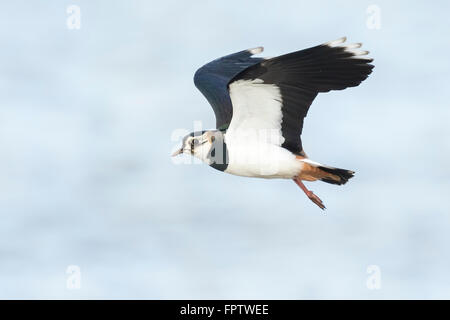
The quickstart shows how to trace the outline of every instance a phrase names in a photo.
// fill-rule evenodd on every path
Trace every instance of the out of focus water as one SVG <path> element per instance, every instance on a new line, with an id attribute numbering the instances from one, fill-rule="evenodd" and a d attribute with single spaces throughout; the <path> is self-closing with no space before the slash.
<path id="1" fill-rule="evenodd" d="M 213 1 L 65 1 L 2 1 L 0 5 L 0 277 L 0 298 L 372 298 L 450 298 L 449 204 L 450 180 L 449 75 L 448 2 L 423 3 L 376 1 L 381 13 L 380 30 L 366 27 L 368 1 L 348 1 L 340 4 L 329 1 Z M 351 42 L 362 42 L 375 59 L 375 72 L 360 87 L 318 96 L 310 111 L 304 127 L 303 143 L 311 159 L 357 171 L 357 175 L 344 188 L 320 183 L 309 184 L 329 208 L 324 215 L 291 181 L 267 181 L 228 176 L 203 165 L 174 165 L 169 155 L 177 143 L 170 138 L 175 129 L 193 130 L 193 120 L 202 120 L 204 127 L 214 127 L 214 114 L 191 81 L 196 68 L 221 55 L 263 44 L 269 57 L 339 38 L 345 34 Z M 81 8 L 81 30 L 69 30 L 66 24 L 70 4 Z M 366 285 L 369 265 L 379 266 L 382 288 L 371 291 Z M 81 269 L 81 288 L 70 290 L 67 286 L 69 264 Z"/>

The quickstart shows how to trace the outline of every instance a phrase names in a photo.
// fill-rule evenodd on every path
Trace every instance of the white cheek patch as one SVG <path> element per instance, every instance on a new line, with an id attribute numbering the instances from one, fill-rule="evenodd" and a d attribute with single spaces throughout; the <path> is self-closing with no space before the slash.
<path id="1" fill-rule="evenodd" d="M 198 159 L 209 165 L 211 161 L 210 157 L 210 153 L 212 146 L 212 144 L 208 141 L 205 142 L 205 143 L 197 145 L 194 147 L 194 151 L 193 156 Z"/>

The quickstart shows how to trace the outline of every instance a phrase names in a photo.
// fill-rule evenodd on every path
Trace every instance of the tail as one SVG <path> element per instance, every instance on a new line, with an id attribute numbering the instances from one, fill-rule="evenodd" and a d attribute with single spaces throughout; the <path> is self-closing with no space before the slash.
<path id="1" fill-rule="evenodd" d="M 301 180 L 310 181 L 315 181 L 320 180 L 332 184 L 341 185 L 345 184 L 348 180 L 354 176 L 354 171 L 326 166 L 308 159 L 303 156 L 297 156 L 297 159 L 303 163 L 302 168 L 297 177 Z"/>
<path id="2" fill-rule="evenodd" d="M 332 184 L 342 185 L 344 184 L 351 178 L 354 176 L 355 172 L 350 170 L 324 166 L 319 166 L 318 169 L 320 169 L 324 174 L 324 176 L 319 180 Z"/>

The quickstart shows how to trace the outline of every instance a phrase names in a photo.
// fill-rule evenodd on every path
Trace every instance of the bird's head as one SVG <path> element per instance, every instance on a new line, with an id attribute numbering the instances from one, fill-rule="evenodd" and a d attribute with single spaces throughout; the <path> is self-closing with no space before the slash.
<path id="1" fill-rule="evenodd" d="M 223 152 L 224 141 L 224 137 L 222 132 L 218 130 L 209 131 L 193 132 L 185 136 L 182 141 L 182 147 L 174 152 L 171 156 L 176 156 L 180 154 L 189 154 L 199 159 L 208 164 L 219 163 L 216 158 L 221 156 Z"/>

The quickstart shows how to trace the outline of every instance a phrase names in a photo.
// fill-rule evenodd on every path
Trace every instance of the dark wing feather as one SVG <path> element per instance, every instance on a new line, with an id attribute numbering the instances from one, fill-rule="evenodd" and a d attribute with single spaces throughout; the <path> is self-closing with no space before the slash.
<path id="1" fill-rule="evenodd" d="M 340 90 L 350 87 L 358 86 L 371 73 L 374 66 L 369 63 L 374 60 L 363 57 L 369 52 L 354 50 L 362 44 L 343 45 L 345 38 L 340 39 L 310 48 L 269 59 L 250 67 L 239 74 L 233 80 L 242 80 L 261 79 L 265 83 L 274 84 L 280 88 L 282 99 L 282 134 L 285 140 L 282 146 L 295 153 L 300 154 L 303 150 L 300 136 L 303 128 L 303 121 L 312 102 L 319 92 L 327 92 L 331 90 Z"/>
<path id="2" fill-rule="evenodd" d="M 214 111 L 216 119 L 216 129 L 226 129 L 231 121 L 232 115 L 232 105 L 229 94 L 228 87 L 229 82 L 238 74 L 249 67 L 261 62 L 263 58 L 256 58 L 250 57 L 254 54 L 262 52 L 263 48 L 258 46 L 258 48 L 246 50 L 231 54 L 215 60 L 205 65 L 196 71 L 194 78 L 194 82 L 196 86 L 206 98 L 211 105 Z"/>

